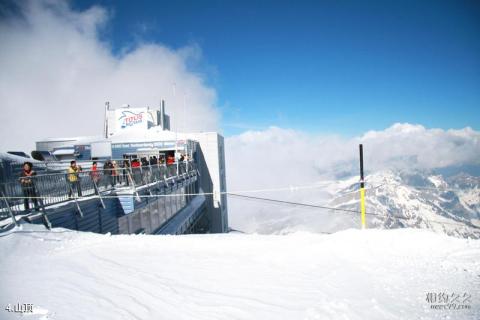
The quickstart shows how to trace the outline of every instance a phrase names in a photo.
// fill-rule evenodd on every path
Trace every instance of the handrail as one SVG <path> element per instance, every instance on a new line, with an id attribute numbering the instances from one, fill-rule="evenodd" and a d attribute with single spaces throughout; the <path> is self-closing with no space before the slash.
<path id="1" fill-rule="evenodd" d="M 93 170 L 84 170 L 72 175 L 63 170 L 62 172 L 39 174 L 25 178 L 31 182 L 22 185 L 21 181 L 22 177 L 10 182 L 0 182 L 0 190 L 4 196 L 6 207 L 0 206 L 0 211 L 9 210 L 16 212 L 21 212 L 26 210 L 24 204 L 34 201 L 36 211 L 42 210 L 45 216 L 45 207 L 56 205 L 74 200 L 80 216 L 84 215 L 78 202 L 84 197 L 98 197 L 102 206 L 105 205 L 101 194 L 113 191 L 119 188 L 128 188 L 138 196 L 138 188 L 145 186 L 151 187 L 155 183 L 163 183 L 180 178 L 184 178 L 184 174 L 196 171 L 196 166 L 194 162 L 181 162 L 173 164 L 152 164 L 136 167 L 126 166 Z"/>
<path id="2" fill-rule="evenodd" d="M 15 224 L 15 226 L 19 226 L 19 225 L 16 219 L 15 220 L 15 216 L 12 211 L 8 201 L 3 192 L 3 191 L 0 190 L 1 197 L 6 205 L 7 210 L 11 219 L 12 219 L 13 224 Z"/>

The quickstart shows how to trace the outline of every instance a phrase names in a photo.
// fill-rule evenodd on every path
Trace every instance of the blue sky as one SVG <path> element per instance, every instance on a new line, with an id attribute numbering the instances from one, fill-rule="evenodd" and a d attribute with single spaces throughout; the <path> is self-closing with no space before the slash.
<path id="1" fill-rule="evenodd" d="M 203 53 L 203 61 L 192 68 L 205 74 L 210 85 L 216 88 L 222 113 L 222 128 L 227 136 L 249 129 L 261 129 L 272 125 L 317 133 L 323 132 L 356 135 L 371 129 L 382 129 L 396 122 L 418 123 L 428 127 L 457 128 L 469 126 L 480 130 L 480 1 L 322 1 L 73 1 L 73 8 L 85 9 L 96 3 L 105 7 L 112 13 L 112 19 L 101 35 L 117 51 L 133 46 L 140 41 L 159 42 L 176 49 L 191 44 L 198 45 Z"/>

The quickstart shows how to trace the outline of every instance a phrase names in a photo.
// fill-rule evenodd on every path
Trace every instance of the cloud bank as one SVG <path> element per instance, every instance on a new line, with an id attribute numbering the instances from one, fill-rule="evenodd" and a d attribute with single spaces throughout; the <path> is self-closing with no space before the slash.
<path id="1" fill-rule="evenodd" d="M 386 169 L 412 169 L 429 170 L 451 166 L 480 165 L 480 133 L 468 127 L 458 130 L 428 129 L 420 125 L 397 123 L 382 131 L 370 131 L 359 137 L 348 138 L 332 135 L 314 135 L 295 130 L 272 127 L 263 131 L 248 131 L 242 134 L 228 138 L 226 144 L 229 188 L 247 188 L 254 181 L 256 185 L 265 186 L 313 183 L 325 179 L 331 179 L 358 174 L 358 144 L 362 143 L 364 147 L 366 172 Z"/>
<path id="2" fill-rule="evenodd" d="M 251 131 L 226 139 L 227 183 L 230 191 L 316 184 L 325 181 L 333 181 L 358 175 L 358 143 L 364 144 L 366 174 L 388 169 L 411 170 L 433 170 L 456 166 L 480 166 L 480 132 L 467 128 L 456 130 L 428 129 L 420 125 L 397 123 L 382 131 L 370 131 L 359 137 L 347 138 L 331 135 L 313 135 L 298 131 L 273 127 L 263 131 Z M 247 232 L 258 232 L 267 233 L 285 229 L 314 231 L 324 229 L 329 220 L 323 219 L 321 214 L 296 207 L 288 207 L 242 200 L 230 196 L 229 201 L 229 213 L 231 226 Z M 292 201 L 316 204 L 325 204 L 329 198 L 328 193 L 316 189 L 294 192 L 266 192 L 254 195 Z"/>
<path id="3" fill-rule="evenodd" d="M 106 9 L 96 6 L 81 12 L 72 10 L 68 3 L 63 1 L 27 1 L 18 3 L 18 13 L 9 15 L 7 11 L 0 21 L 0 111 L 0 137 L 0 150 L 13 149 L 33 150 L 35 140 L 51 137 L 102 134 L 104 101 L 109 101 L 113 107 L 123 105 L 158 107 L 160 99 L 167 100 L 167 111 L 172 117 L 172 127 L 190 130 L 217 130 L 219 114 L 215 106 L 217 92 L 206 84 L 205 76 L 192 71 L 187 67 L 201 62 L 201 52 L 197 46 L 189 46 L 175 50 L 159 44 L 140 43 L 132 48 L 124 48 L 119 55 L 113 54 L 110 44 L 102 41 L 98 34 L 106 27 L 112 17 Z M 188 111 L 184 113 L 184 94 Z"/>

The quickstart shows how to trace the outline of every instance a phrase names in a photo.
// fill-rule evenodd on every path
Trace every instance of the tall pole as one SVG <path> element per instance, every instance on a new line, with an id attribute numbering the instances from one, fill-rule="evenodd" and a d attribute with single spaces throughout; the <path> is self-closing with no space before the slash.
<path id="1" fill-rule="evenodd" d="M 105 138 L 108 138 L 108 129 L 109 131 L 108 124 L 108 117 L 109 105 L 110 107 L 109 102 L 105 102 L 104 122 L 104 134 Z"/>
<path id="2" fill-rule="evenodd" d="M 362 229 L 366 228 L 365 207 L 365 189 L 364 176 L 363 155 L 363 145 L 361 144 L 359 145 L 360 161 L 360 186 L 361 216 L 361 223 Z"/>
<path id="3" fill-rule="evenodd" d="M 185 93 L 184 92 L 183 108 L 183 132 L 186 132 L 186 104 L 187 94 Z"/>
<path id="4" fill-rule="evenodd" d="M 175 123 L 175 148 L 174 155 L 176 166 L 176 173 L 178 177 L 179 168 L 178 157 L 177 158 L 178 140 L 178 121 L 176 118 Z M 175 117 L 178 118 L 177 116 L 178 106 L 176 99 L 176 82 L 174 82 L 173 85 L 173 92 L 175 104 Z"/>
<path id="5" fill-rule="evenodd" d="M 165 131 L 165 101 L 162 99 L 160 103 L 160 124 L 163 130 Z"/>

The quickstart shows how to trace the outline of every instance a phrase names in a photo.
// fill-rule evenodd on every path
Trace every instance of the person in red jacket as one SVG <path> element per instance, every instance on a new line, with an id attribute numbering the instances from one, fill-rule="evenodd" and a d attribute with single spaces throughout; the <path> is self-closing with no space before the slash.
<path id="1" fill-rule="evenodd" d="M 100 174 L 97 167 L 97 163 L 95 160 L 92 165 L 92 166 L 91 170 L 90 175 L 93 181 L 94 181 L 97 185 L 100 179 Z"/>
<path id="2" fill-rule="evenodd" d="M 139 160 L 138 159 L 134 159 L 131 164 L 132 171 L 134 180 L 136 184 L 140 184 L 141 182 L 141 165 Z"/>

